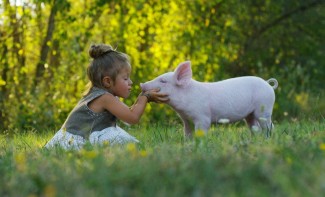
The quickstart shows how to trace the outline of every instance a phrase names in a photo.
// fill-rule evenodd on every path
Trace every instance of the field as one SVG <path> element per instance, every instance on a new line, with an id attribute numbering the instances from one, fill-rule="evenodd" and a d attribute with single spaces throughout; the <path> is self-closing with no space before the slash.
<path id="1" fill-rule="evenodd" d="M 111 147 L 107 145 L 100 147 L 86 146 L 82 151 L 66 151 L 59 149 L 46 150 L 41 148 L 55 131 L 42 134 L 30 131 L 23 134 L 5 135 L 0 136 L 0 196 L 113 196 L 287 196 L 322 196 L 325 192 L 325 121 L 311 120 L 278 123 L 271 137 L 267 139 L 262 136 L 251 136 L 248 130 L 244 125 L 238 124 L 213 127 L 207 136 L 199 132 L 191 139 L 184 139 L 181 125 L 156 125 L 145 127 L 144 125 L 128 128 L 129 132 L 141 141 L 139 145 L 129 144 L 123 147 Z"/>

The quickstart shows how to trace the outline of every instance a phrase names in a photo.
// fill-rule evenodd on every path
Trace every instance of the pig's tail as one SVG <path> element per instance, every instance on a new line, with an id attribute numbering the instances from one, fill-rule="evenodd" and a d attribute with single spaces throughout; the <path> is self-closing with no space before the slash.
<path id="1" fill-rule="evenodd" d="M 271 86 L 274 90 L 275 89 L 278 87 L 278 81 L 276 80 L 277 79 L 271 78 L 268 80 L 267 81 Z M 273 85 L 270 84 L 273 83 Z"/>

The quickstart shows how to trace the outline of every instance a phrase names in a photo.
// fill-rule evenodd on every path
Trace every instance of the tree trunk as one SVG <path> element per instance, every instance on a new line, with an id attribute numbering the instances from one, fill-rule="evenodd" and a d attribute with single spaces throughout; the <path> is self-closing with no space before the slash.
<path id="1" fill-rule="evenodd" d="M 5 84 L 1 86 L 0 99 L 0 106 L 1 110 L 0 117 L 0 127 L 1 131 L 4 130 L 5 130 L 7 123 L 7 114 L 6 116 L 7 111 L 5 109 L 5 101 L 6 101 L 8 97 L 8 93 L 7 84 Z M 7 83 L 7 77 L 9 70 L 9 65 L 7 60 L 8 60 L 7 56 L 8 52 L 8 48 L 6 44 L 6 42 L 3 42 L 1 46 L 2 53 L 1 56 L 0 61 L 3 66 L 4 66 L 1 75 L 1 79 Z M 2 32 L 0 32 L 1 37 L 4 37 L 5 34 Z"/>
<path id="2" fill-rule="evenodd" d="M 46 61 L 50 48 L 48 44 L 52 39 L 54 30 L 55 28 L 55 17 L 57 13 L 57 8 L 58 8 L 57 4 L 58 4 L 56 0 L 54 0 L 53 5 L 51 9 L 50 16 L 49 16 L 47 32 L 42 44 L 40 55 L 40 59 L 36 67 L 36 72 L 34 84 L 34 89 L 40 82 L 45 72 L 45 67 Z"/>
<path id="3" fill-rule="evenodd" d="M 9 26 L 4 28 L 9 28 L 9 31 L 0 31 L 1 38 L 5 38 L 1 42 L 1 56 L 0 60 L 2 68 L 1 78 L 6 83 L 0 87 L 0 109 L 1 107 L 0 121 L 1 129 L 4 130 L 8 127 L 8 113 L 10 113 L 10 108 L 9 111 L 6 107 L 6 102 L 8 102 L 9 96 L 11 93 L 15 94 L 15 99 L 19 102 L 21 97 L 20 90 L 21 86 L 14 85 L 14 77 L 19 75 L 21 70 L 25 65 L 26 58 L 23 50 L 24 44 L 23 30 L 21 29 L 24 15 L 20 13 L 20 19 L 17 14 L 17 9 L 16 5 L 11 5 L 9 0 L 5 0 L 3 3 L 3 8 L 8 12 L 3 12 L 8 14 Z M 17 79 L 19 80 L 26 78 L 23 76 Z M 8 59 L 13 59 L 9 63 Z M 8 43 L 11 41 L 13 43 Z M 18 83 L 20 84 L 20 81 Z M 21 84 L 22 85 L 26 84 Z"/>

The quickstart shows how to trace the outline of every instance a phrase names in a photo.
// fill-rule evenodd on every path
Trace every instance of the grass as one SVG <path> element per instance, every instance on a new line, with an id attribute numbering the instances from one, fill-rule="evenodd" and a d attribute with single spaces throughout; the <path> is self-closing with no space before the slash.
<path id="1" fill-rule="evenodd" d="M 40 134 L 32 131 L 21 134 L 5 135 L 0 136 L 0 196 L 166 196 L 290 196 L 322 196 L 325 192 L 325 121 L 300 121 L 277 124 L 271 138 L 266 139 L 262 136 L 252 136 L 245 126 L 239 125 L 222 125 L 211 129 L 208 135 L 203 136 L 199 133 L 192 139 L 184 139 L 181 125 L 165 126 L 160 125 L 131 127 L 128 131 L 142 142 L 138 145 L 130 144 L 123 147 L 94 147 L 88 146 L 80 151 L 65 151 L 61 149 L 46 150 L 41 148 L 54 133 Z"/>

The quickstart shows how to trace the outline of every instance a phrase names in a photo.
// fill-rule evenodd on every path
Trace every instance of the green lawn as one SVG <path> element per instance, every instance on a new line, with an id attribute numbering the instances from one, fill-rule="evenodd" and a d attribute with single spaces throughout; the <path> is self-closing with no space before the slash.
<path id="1" fill-rule="evenodd" d="M 198 135 L 192 139 L 183 139 L 182 125 L 164 126 L 157 125 L 150 127 L 141 126 L 131 127 L 128 131 L 142 142 L 138 145 L 130 144 L 123 147 L 87 147 L 80 151 L 66 151 L 58 149 L 46 150 L 41 148 L 53 134 L 38 134 L 34 132 L 29 132 L 19 135 L 1 135 L 0 140 L 0 196 L 127 196 L 287 196 L 321 196 L 325 194 L 325 120 L 320 121 L 308 121 L 286 122 L 277 125 L 271 138 L 266 139 L 262 136 L 251 136 L 247 128 L 241 124 L 229 125 L 223 125 L 212 128 L 207 136 Z"/>

